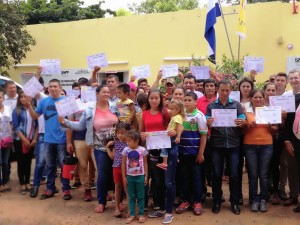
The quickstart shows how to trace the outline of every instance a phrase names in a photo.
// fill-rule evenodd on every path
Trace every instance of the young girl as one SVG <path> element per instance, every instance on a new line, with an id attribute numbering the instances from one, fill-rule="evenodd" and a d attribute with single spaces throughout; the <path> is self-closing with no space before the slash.
<path id="1" fill-rule="evenodd" d="M 116 133 L 118 140 L 114 141 L 110 141 L 106 146 L 107 152 L 110 158 L 113 159 L 113 175 L 115 187 L 115 211 L 114 216 L 117 217 L 121 217 L 121 212 L 123 208 L 121 204 L 121 194 L 123 185 L 122 178 L 122 172 L 121 168 L 122 160 L 122 154 L 123 150 L 127 147 L 126 138 L 126 134 L 130 129 L 130 124 L 126 123 L 119 123 L 116 127 Z M 112 150 L 111 149 L 112 146 L 114 146 Z"/>
<path id="2" fill-rule="evenodd" d="M 25 195 L 30 189 L 30 181 L 31 165 L 33 149 L 37 141 L 38 132 L 37 127 L 37 121 L 32 119 L 29 113 L 26 97 L 25 92 L 20 92 L 17 99 L 17 104 L 12 114 L 12 118 L 14 134 L 14 148 L 16 152 L 17 160 L 17 168 L 19 180 L 21 187 L 20 194 Z"/>
<path id="3" fill-rule="evenodd" d="M 169 113 L 171 117 L 170 123 L 169 124 L 167 128 L 168 131 L 172 130 L 176 130 L 177 134 L 175 141 L 176 144 L 179 144 L 181 135 L 183 131 L 183 119 L 185 115 L 184 110 L 184 108 L 182 102 L 177 100 L 172 100 L 169 104 Z M 168 157 L 168 149 L 161 149 L 161 153 L 160 156 L 163 157 L 163 162 L 156 165 L 159 167 L 165 170 L 167 169 L 168 163 L 167 165 Z"/>
<path id="4" fill-rule="evenodd" d="M 129 131 L 126 135 L 126 140 L 128 147 L 125 148 L 122 153 L 123 157 L 122 158 L 122 174 L 123 178 L 124 186 L 128 185 L 127 186 L 129 201 L 130 215 L 125 221 L 126 225 L 130 223 L 135 219 L 135 209 L 136 201 L 138 202 L 139 212 L 139 222 L 141 223 L 145 222 L 144 211 L 144 186 L 147 182 L 148 170 L 147 157 L 148 151 L 143 147 L 139 146 L 140 136 L 138 132 L 134 131 Z"/>

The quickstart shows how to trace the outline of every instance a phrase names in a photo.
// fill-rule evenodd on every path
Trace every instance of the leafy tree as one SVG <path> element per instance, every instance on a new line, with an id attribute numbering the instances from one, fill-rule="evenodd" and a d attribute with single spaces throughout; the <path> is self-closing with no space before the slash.
<path id="1" fill-rule="evenodd" d="M 200 5 L 199 4 L 197 0 L 146 0 L 138 4 L 133 4 L 129 6 L 129 9 L 133 12 L 139 14 L 144 14 L 159 13 L 176 11 L 183 10 L 191 10 L 196 8 Z"/>
<path id="2" fill-rule="evenodd" d="M 126 16 L 133 15 L 131 12 L 126 10 L 122 8 L 118 9 L 116 12 L 116 16 L 118 17 L 122 16 Z"/>
<path id="3" fill-rule="evenodd" d="M 21 14 L 19 4 L 18 2 L 12 1 L 4 3 L 3 4 L 3 0 L 0 4 L 0 73 L 5 75 L 9 75 L 4 69 L 21 62 L 22 59 L 26 57 L 26 53 L 30 50 L 30 46 L 36 44 L 34 39 L 24 28 L 26 20 L 23 14 Z"/>
<path id="4" fill-rule="evenodd" d="M 99 18 L 103 18 L 107 12 L 108 13 L 114 15 L 115 15 L 115 12 L 109 9 L 105 10 L 101 9 L 101 5 L 105 2 L 100 0 L 99 3 L 94 5 L 89 6 L 85 8 L 82 7 L 84 2 L 79 0 L 50 0 L 50 3 L 46 0 L 28 0 L 21 3 L 21 7 L 22 13 L 26 14 L 27 20 L 27 24 L 51 23 L 55 22 L 59 22 L 74 21 L 88 19 Z"/>

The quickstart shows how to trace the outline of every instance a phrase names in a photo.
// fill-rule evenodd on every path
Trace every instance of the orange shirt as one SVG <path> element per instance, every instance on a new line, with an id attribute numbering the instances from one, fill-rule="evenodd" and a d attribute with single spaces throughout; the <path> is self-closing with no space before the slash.
<path id="1" fill-rule="evenodd" d="M 273 143 L 271 133 L 267 125 L 263 124 L 260 124 L 250 128 L 251 127 L 245 128 L 247 129 L 244 138 L 244 144 L 255 145 L 268 145 Z M 247 125 L 250 126 L 254 121 L 255 123 L 255 117 L 254 113 L 250 112 L 247 112 L 246 115 Z"/>

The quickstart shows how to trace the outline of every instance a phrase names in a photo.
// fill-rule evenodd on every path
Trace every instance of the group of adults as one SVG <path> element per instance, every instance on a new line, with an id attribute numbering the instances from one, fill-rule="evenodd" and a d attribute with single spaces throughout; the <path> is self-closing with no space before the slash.
<path id="1" fill-rule="evenodd" d="M 223 202 L 222 179 L 224 175 L 224 164 L 228 173 L 231 208 L 232 212 L 237 215 L 241 213 L 239 205 L 243 204 L 242 180 L 245 157 L 249 181 L 249 201 L 251 210 L 266 212 L 269 198 L 274 206 L 282 201 L 285 206 L 296 205 L 298 201 L 300 165 L 300 142 L 293 133 L 292 129 L 295 113 L 282 112 L 282 124 L 258 125 L 255 121 L 255 107 L 269 106 L 269 96 L 290 95 L 295 95 L 295 104 L 297 109 L 300 102 L 300 71 L 294 70 L 288 74 L 279 73 L 266 83 L 263 91 L 255 89 L 255 76 L 245 77 L 238 82 L 238 89 L 241 95 L 240 102 L 232 100 L 229 96 L 232 89 L 230 81 L 224 80 L 218 80 L 211 71 L 212 79 L 198 80 L 190 73 L 180 77 L 182 83 L 176 84 L 172 78 L 162 79 L 161 70 L 150 90 L 147 79 L 143 78 L 138 80 L 136 87 L 134 78 L 128 83 L 130 87 L 130 99 L 134 101 L 138 113 L 143 110 L 142 117 L 137 126 L 144 141 L 146 137 L 145 132 L 161 131 L 167 129 L 166 117 L 168 104 L 173 98 L 182 102 L 187 92 L 194 92 L 197 96 L 197 108 L 206 117 L 209 130 L 207 137 L 205 151 L 205 160 L 202 171 L 202 187 L 205 191 L 207 185 L 212 185 L 213 213 L 219 213 Z M 106 145 L 114 136 L 114 129 L 119 120 L 115 112 L 115 105 L 118 100 L 117 89 L 120 82 L 116 75 L 109 75 L 102 84 L 98 86 L 97 73 L 100 69 L 96 66 L 90 80 L 83 78 L 73 88 L 79 88 L 85 85 L 97 86 L 96 90 L 97 102 L 87 105 L 84 111 L 73 116 L 73 120 L 80 121 L 80 126 L 75 131 L 62 129 L 54 103 L 65 98 L 61 92 L 62 88 L 58 79 L 54 79 L 49 82 L 48 88 L 49 96 L 41 94 L 35 97 L 38 103 L 35 108 L 31 98 L 27 96 L 21 91 L 17 94 L 14 82 L 7 82 L 5 93 L 0 92 L 0 132 L 1 138 L 11 133 L 14 140 L 14 148 L 17 153 L 18 171 L 20 186 L 20 193 L 25 194 L 30 188 L 30 197 L 36 197 L 38 193 L 43 171 L 46 165 L 47 184 L 45 192 L 39 198 L 43 200 L 53 197 L 58 191 L 55 184 L 57 161 L 61 167 L 66 154 L 75 151 L 79 161 L 79 175 L 84 188 L 84 201 L 92 201 L 91 186 L 89 180 L 89 164 L 94 164 L 97 170 L 97 197 L 99 205 L 98 212 L 103 212 L 107 203 L 107 197 L 112 175 L 111 160 L 106 151 Z M 172 214 L 176 193 L 181 196 L 182 187 L 176 179 L 183 179 L 176 174 L 178 153 L 174 152 L 168 156 L 168 166 L 166 172 L 155 166 L 161 159 L 158 150 L 151 150 L 149 156 L 149 174 L 151 181 L 155 211 L 149 213 L 149 217 L 159 217 L 165 214 Z M 216 127 L 212 126 L 215 119 L 212 114 L 213 109 L 236 109 L 237 113 L 234 127 Z M 9 178 L 9 155 L 12 148 L 1 147 L 1 161 L 0 191 L 10 190 L 7 185 Z M 70 181 L 61 177 L 63 199 L 68 200 L 72 199 Z M 35 147 L 36 161 L 33 186 L 29 186 L 32 152 Z M 181 202 L 175 212 L 180 213 L 188 209 L 186 202 Z M 290 193 L 289 198 L 284 192 L 288 182 Z M 300 212 L 300 207 L 293 208 L 294 212 Z M 288 81 L 292 90 L 286 91 Z M 172 136 L 176 135 L 176 131 L 168 133 Z M 164 94 L 159 88 L 164 85 Z M 198 199 L 204 196 L 193 196 Z"/>

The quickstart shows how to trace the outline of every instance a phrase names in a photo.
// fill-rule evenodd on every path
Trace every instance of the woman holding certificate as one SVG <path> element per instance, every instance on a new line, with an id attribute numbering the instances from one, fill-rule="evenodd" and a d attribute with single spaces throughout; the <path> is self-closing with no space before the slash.
<path id="1" fill-rule="evenodd" d="M 155 165 L 162 162 L 162 158 L 160 156 L 160 152 L 157 148 L 149 151 L 149 176 L 151 176 L 152 181 L 154 205 L 160 209 L 149 214 L 149 217 L 153 218 L 165 216 L 163 223 L 169 223 L 172 221 L 173 217 L 172 213 L 173 209 L 173 205 L 175 198 L 175 189 L 176 191 L 175 182 L 175 177 L 177 161 L 177 151 L 168 151 L 168 164 L 167 171 L 162 170 Z M 167 109 L 163 107 L 163 98 L 162 94 L 159 89 L 151 89 L 148 96 L 148 103 L 147 110 L 142 112 L 142 120 L 140 125 L 140 129 L 141 135 L 142 140 L 146 140 L 148 134 L 147 132 L 163 131 L 167 130 L 168 125 L 170 120 Z M 170 130 L 167 135 L 172 136 L 176 135 L 176 132 Z M 165 193 L 167 198 L 166 205 L 165 202 Z"/>
<path id="2" fill-rule="evenodd" d="M 106 204 L 106 199 L 108 188 L 108 181 L 111 175 L 112 171 L 112 161 L 106 151 L 106 146 L 108 142 L 114 140 L 115 136 L 114 128 L 118 121 L 117 117 L 112 110 L 108 101 L 110 95 L 109 88 L 104 85 L 99 85 L 96 89 L 97 102 L 94 104 L 87 107 L 83 113 L 79 121 L 70 121 L 59 116 L 59 120 L 62 125 L 70 128 L 74 130 L 82 130 L 87 129 L 86 136 L 86 141 L 89 146 L 94 146 L 94 152 L 97 169 L 98 173 L 97 186 L 97 196 L 99 205 L 95 209 L 96 213 L 101 213 L 104 211 Z"/>
<path id="3" fill-rule="evenodd" d="M 256 107 L 264 107 L 264 92 L 260 90 L 253 90 L 249 96 L 251 104 L 251 107 L 247 109 L 246 115 L 247 121 L 247 127 L 245 131 L 243 146 L 244 154 L 246 159 L 248 171 L 249 185 L 249 199 L 251 203 L 250 207 L 251 211 L 256 212 L 260 210 L 262 212 L 267 212 L 267 208 L 266 201 L 268 197 L 269 179 L 269 167 L 273 152 L 273 145 L 272 134 L 278 130 L 277 125 L 265 124 L 257 124 L 255 117 Z M 258 180 L 260 185 L 260 194 L 258 194 Z"/>

